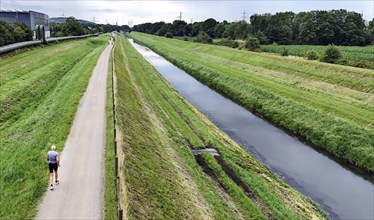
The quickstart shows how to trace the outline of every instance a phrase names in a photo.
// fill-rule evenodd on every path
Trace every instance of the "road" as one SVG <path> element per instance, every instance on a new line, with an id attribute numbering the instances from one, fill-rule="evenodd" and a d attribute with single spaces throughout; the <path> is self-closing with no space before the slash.
<path id="1" fill-rule="evenodd" d="M 91 77 L 86 91 L 80 103 L 64 149 L 61 155 L 61 167 L 59 168 L 60 184 L 52 191 L 48 189 L 38 208 L 38 213 L 35 219 L 103 219 L 104 183 L 104 159 L 105 137 L 105 119 L 106 89 L 108 65 L 112 45 L 109 44 L 99 58 L 96 66 Z M 58 152 L 61 146 L 57 146 Z"/>

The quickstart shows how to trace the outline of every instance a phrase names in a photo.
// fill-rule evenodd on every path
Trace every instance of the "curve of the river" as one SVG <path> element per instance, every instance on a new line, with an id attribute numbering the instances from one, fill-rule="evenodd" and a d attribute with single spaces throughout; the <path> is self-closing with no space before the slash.
<path id="1" fill-rule="evenodd" d="M 170 84 L 220 128 L 241 145 L 258 160 L 267 166 L 282 179 L 300 192 L 316 201 L 333 219 L 374 219 L 374 184 L 344 167 L 327 156 L 319 152 L 259 117 L 207 87 L 148 48 L 135 43 L 130 39 L 133 46 L 140 52 Z"/>

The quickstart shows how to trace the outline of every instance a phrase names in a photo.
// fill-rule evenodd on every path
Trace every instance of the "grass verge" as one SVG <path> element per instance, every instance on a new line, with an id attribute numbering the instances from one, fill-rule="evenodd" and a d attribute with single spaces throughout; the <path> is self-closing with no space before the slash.
<path id="1" fill-rule="evenodd" d="M 113 62 L 113 57 L 111 52 L 108 70 L 107 88 L 106 107 L 106 136 L 105 159 L 105 177 L 104 210 L 104 218 L 108 220 L 110 219 L 112 220 L 117 219 L 117 208 L 116 185 L 115 165 L 114 136 L 113 108 L 112 89 L 113 84 L 112 80 Z"/>
<path id="2" fill-rule="evenodd" d="M 0 177 L 0 219 L 30 219 L 35 216 L 38 203 L 46 190 L 49 176 L 45 156 L 52 144 L 57 145 L 57 150 L 61 152 L 71 127 L 78 104 L 87 86 L 88 82 L 99 56 L 106 45 L 107 37 L 102 36 L 57 44 L 48 47 L 36 48 L 30 51 L 12 56 L 1 58 L 0 63 L 1 68 L 0 103 L 1 108 L 0 115 Z"/>

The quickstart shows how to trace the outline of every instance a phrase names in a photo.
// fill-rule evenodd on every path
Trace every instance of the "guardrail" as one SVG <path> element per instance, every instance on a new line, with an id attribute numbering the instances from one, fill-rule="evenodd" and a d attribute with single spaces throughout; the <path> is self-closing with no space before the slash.
<path id="1" fill-rule="evenodd" d="M 121 206 L 120 193 L 120 184 L 119 167 L 119 163 L 117 151 L 116 131 L 116 118 L 115 103 L 115 99 L 114 80 L 115 69 L 114 60 L 114 49 L 115 45 L 114 41 L 114 37 L 112 37 L 112 42 L 114 45 L 112 49 L 112 78 L 111 76 L 112 84 L 112 99 L 113 107 L 112 105 L 113 111 L 113 126 L 114 130 L 113 135 L 114 133 L 114 138 L 115 166 L 115 170 L 116 180 L 115 178 L 116 186 L 116 191 L 117 205 L 118 215 L 118 219 L 121 220 L 123 219 L 123 210 Z"/>
<path id="2" fill-rule="evenodd" d="M 34 41 L 28 41 L 16 43 L 0 47 L 0 54 L 6 53 L 9 52 L 26 47 L 42 44 L 43 44 L 43 40 L 36 40 Z M 78 36 L 71 36 L 54 38 L 50 38 L 46 39 L 46 42 L 49 43 L 59 41 L 61 41 L 73 39 L 77 39 L 89 37 L 93 36 L 97 36 L 102 33 L 95 33 L 97 34 L 93 34 Z"/>

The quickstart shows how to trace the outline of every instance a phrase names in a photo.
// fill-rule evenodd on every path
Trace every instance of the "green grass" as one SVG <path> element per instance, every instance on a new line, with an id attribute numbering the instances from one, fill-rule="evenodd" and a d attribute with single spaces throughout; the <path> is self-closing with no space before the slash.
<path id="1" fill-rule="evenodd" d="M 122 175 L 125 181 L 125 190 L 122 196 L 127 202 L 126 211 L 128 219 L 146 219 L 151 217 L 161 219 L 261 219 L 271 216 L 276 219 L 322 219 L 327 218 L 316 205 L 289 186 L 280 181 L 263 166 L 258 163 L 241 147 L 220 130 L 201 113 L 174 90 L 148 62 L 122 37 L 118 36 L 116 40 L 115 58 L 117 114 L 118 129 L 121 133 L 119 141 L 124 159 Z M 214 146 L 219 152 L 226 164 L 243 183 L 255 193 L 256 202 L 245 195 L 241 187 L 234 182 L 223 170 L 219 164 L 209 155 L 202 156 L 204 162 L 212 171 L 212 175 L 208 176 L 197 163 L 190 148 L 201 148 L 207 145 Z"/>
<path id="2" fill-rule="evenodd" d="M 374 69 L 374 46 L 367 46 L 363 47 L 357 46 L 338 46 L 338 47 L 342 54 L 342 58 L 345 62 L 340 62 L 344 65 L 359 67 L 364 68 Z M 324 53 L 328 46 L 308 45 L 261 45 L 262 51 L 266 52 L 270 52 L 274 53 L 281 54 L 284 48 L 288 49 L 289 55 L 295 56 L 306 57 L 308 52 L 314 50 L 317 54 L 319 59 L 322 58 Z"/>
<path id="3" fill-rule="evenodd" d="M 106 103 L 106 137 L 105 160 L 105 183 L 104 204 L 105 202 L 104 211 L 104 218 L 107 220 L 111 219 L 112 220 L 118 219 L 117 214 L 117 207 L 116 186 L 115 182 L 116 178 L 115 171 L 115 162 L 114 139 L 114 135 L 113 112 L 112 87 L 112 74 L 113 66 L 112 68 L 113 60 L 112 55 L 111 55 L 108 66 L 107 92 Z"/>
<path id="4" fill-rule="evenodd" d="M 365 170 L 374 172 L 374 150 L 373 141 L 374 137 L 373 108 L 374 89 L 373 85 L 374 71 L 372 70 L 308 61 L 303 59 L 282 57 L 275 55 L 234 50 L 230 48 L 187 42 L 132 32 L 131 36 L 138 42 L 144 44 L 207 85 L 250 110 L 267 118 L 275 124 L 284 128 L 299 137 L 315 145 L 323 148 L 335 155 Z"/>
<path id="5" fill-rule="evenodd" d="M 29 219 L 35 216 L 37 206 L 47 188 L 49 176 L 45 156 L 52 144 L 57 145 L 57 150 L 61 152 L 71 126 L 79 101 L 85 90 L 90 76 L 99 56 L 106 45 L 107 37 L 103 36 L 81 40 L 65 42 L 47 47 L 40 47 L 17 55 L 0 58 L 1 73 L 0 96 L 0 140 L 1 144 L 0 149 L 0 219 Z"/>

